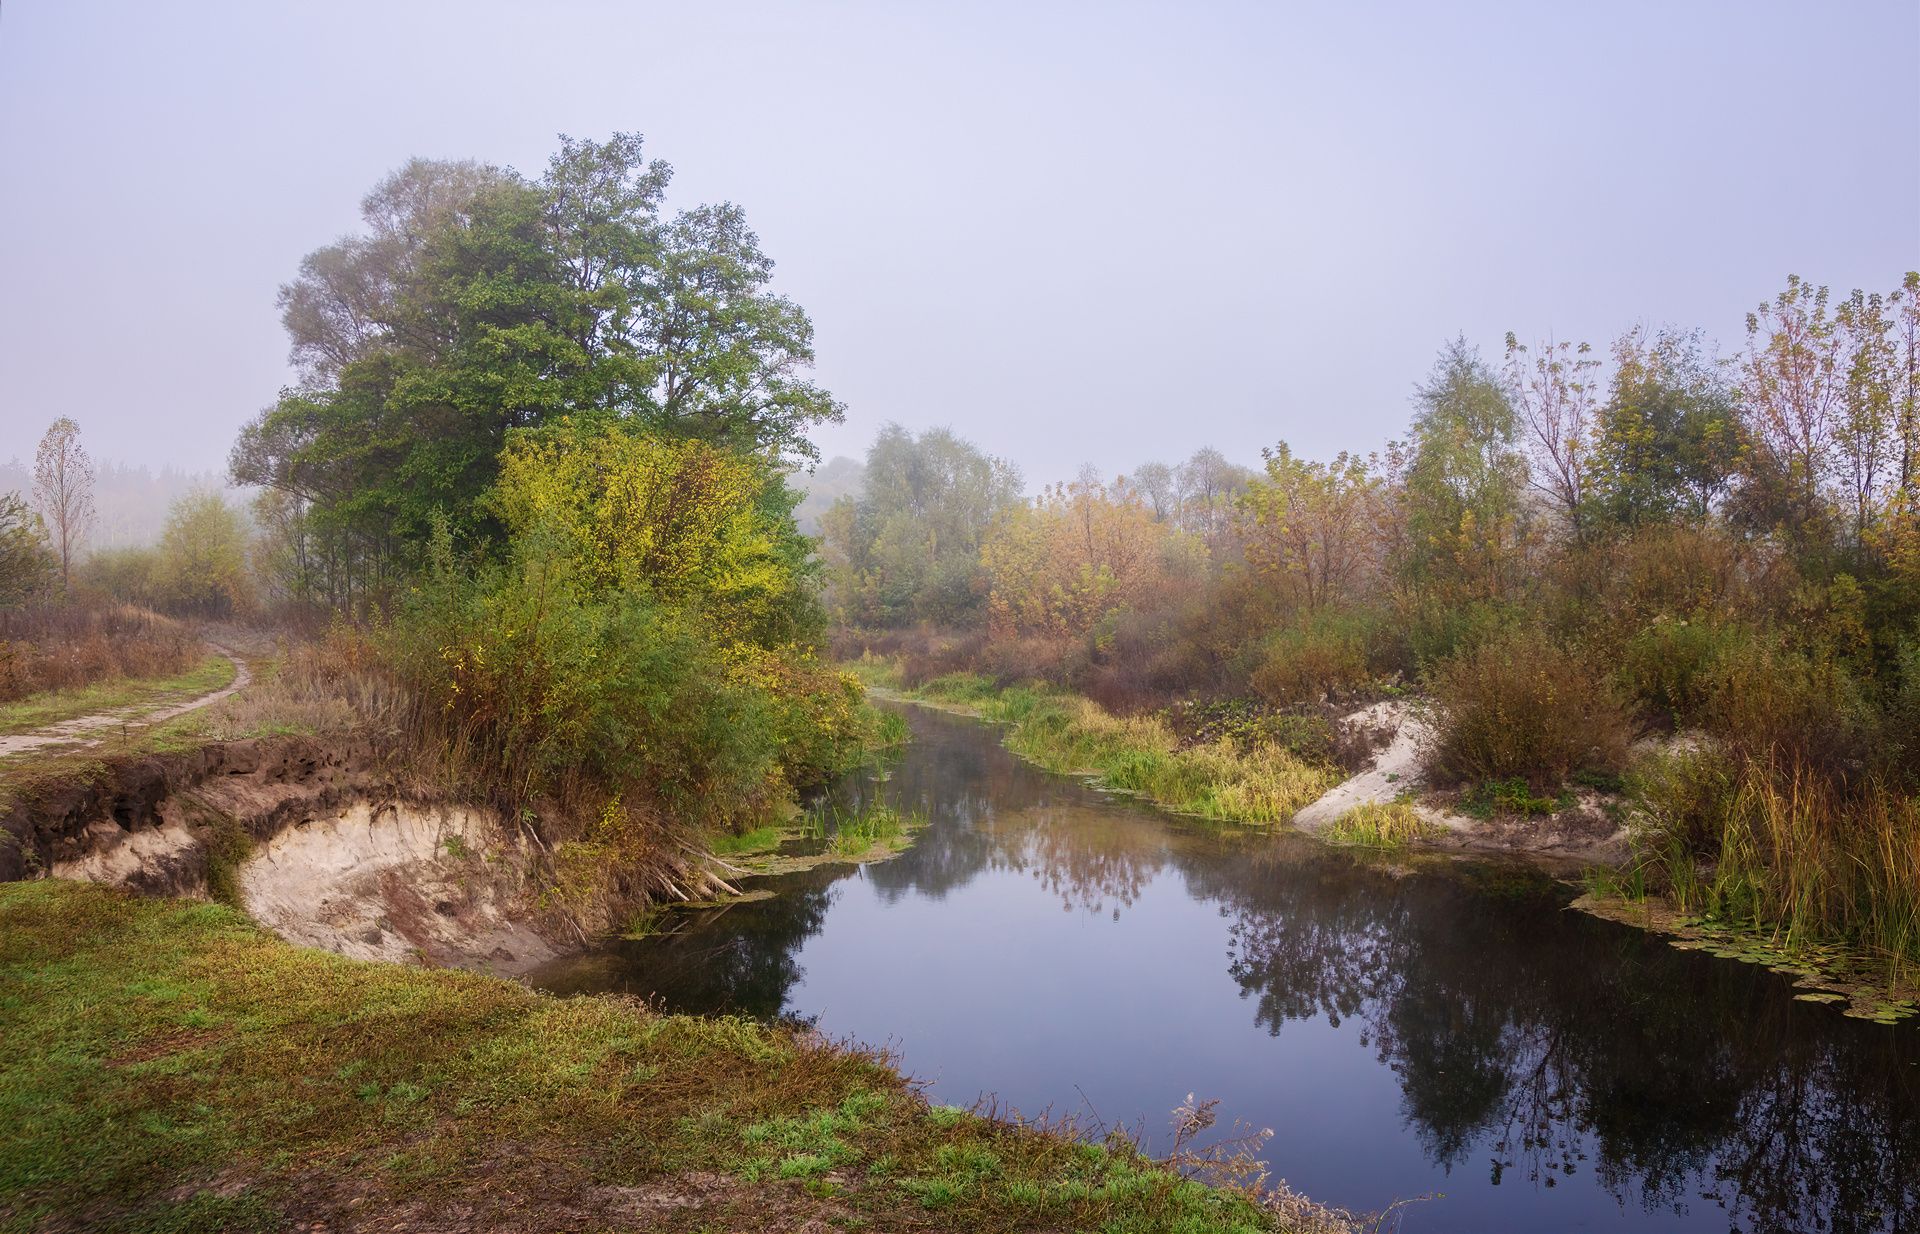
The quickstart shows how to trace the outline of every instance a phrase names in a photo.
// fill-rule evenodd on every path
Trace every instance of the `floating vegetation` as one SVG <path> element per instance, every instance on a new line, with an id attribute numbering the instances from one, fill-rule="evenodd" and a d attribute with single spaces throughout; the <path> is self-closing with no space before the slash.
<path id="1" fill-rule="evenodd" d="M 1589 893 L 1576 899 L 1571 907 L 1598 917 L 1669 936 L 1670 945 L 1678 949 L 1704 952 L 1714 957 L 1758 965 L 1795 978 L 1795 1000 L 1818 1004 L 1844 1004 L 1843 1015 L 1888 1025 L 1920 1012 L 1920 992 L 1871 975 L 1876 969 L 1870 957 L 1834 944 L 1788 944 L 1750 929 L 1688 915 L 1657 899 L 1633 900 Z"/>
<path id="2" fill-rule="evenodd" d="M 895 857 L 910 845 L 912 837 L 927 824 L 924 815 L 904 813 L 880 802 L 845 809 L 828 805 L 801 813 L 780 824 L 764 826 L 739 836 L 725 837 L 709 847 L 722 872 L 742 876 L 761 876 L 791 873 L 824 864 L 852 862 L 862 865 Z"/>

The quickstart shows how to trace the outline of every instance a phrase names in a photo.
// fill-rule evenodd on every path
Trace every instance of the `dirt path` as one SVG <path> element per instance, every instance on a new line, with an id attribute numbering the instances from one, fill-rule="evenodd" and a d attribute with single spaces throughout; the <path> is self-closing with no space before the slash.
<path id="1" fill-rule="evenodd" d="M 231 696 L 248 685 L 251 679 L 247 660 L 225 647 L 208 643 L 212 650 L 228 659 L 235 667 L 235 676 L 228 685 L 198 697 L 156 708 L 122 707 L 56 723 L 30 733 L 0 736 L 0 758 L 49 747 L 80 749 L 100 744 L 115 729 L 134 726 L 145 727 L 164 722 Z"/>

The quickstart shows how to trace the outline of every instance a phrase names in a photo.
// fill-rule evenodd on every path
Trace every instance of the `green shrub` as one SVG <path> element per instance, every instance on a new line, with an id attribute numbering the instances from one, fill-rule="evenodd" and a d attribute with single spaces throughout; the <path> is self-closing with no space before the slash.
<path id="1" fill-rule="evenodd" d="M 1656 619 L 1628 638 L 1622 651 L 1621 676 L 1632 695 L 1654 712 L 1681 724 L 1698 724 L 1707 721 L 1717 676 L 1723 663 L 1737 655 L 1756 638 L 1747 626 L 1708 619 Z"/>
<path id="2" fill-rule="evenodd" d="M 1435 731 L 1426 754 L 1428 769 L 1439 781 L 1453 783 L 1522 779 L 1537 789 L 1557 789 L 1575 770 L 1617 771 L 1624 767 L 1633 731 L 1627 711 L 1607 676 L 1538 631 L 1521 629 L 1491 636 L 1474 647 L 1440 663 L 1429 677 Z"/>
<path id="3" fill-rule="evenodd" d="M 1510 779 L 1485 781 L 1470 787 L 1460 796 L 1459 805 L 1463 812 L 1482 819 L 1504 814 L 1537 817 L 1549 816 L 1574 804 L 1570 794 L 1547 796 L 1536 794 L 1526 779 L 1516 776 Z M 1582 773 L 1592 778 L 1592 773 Z"/>
<path id="4" fill-rule="evenodd" d="M 1280 706 L 1317 701 L 1359 692 L 1373 677 L 1370 651 L 1376 624 L 1365 614 L 1326 612 L 1295 625 L 1276 630 L 1266 638 L 1258 666 L 1253 672 L 1250 684 L 1260 696 Z"/>
<path id="5" fill-rule="evenodd" d="M 1461 604 L 1432 599 L 1415 605 L 1399 617 L 1402 643 L 1398 658 L 1400 668 L 1409 674 L 1472 650 L 1486 641 L 1502 636 L 1528 622 L 1530 616 L 1505 605 L 1484 601 Z"/>

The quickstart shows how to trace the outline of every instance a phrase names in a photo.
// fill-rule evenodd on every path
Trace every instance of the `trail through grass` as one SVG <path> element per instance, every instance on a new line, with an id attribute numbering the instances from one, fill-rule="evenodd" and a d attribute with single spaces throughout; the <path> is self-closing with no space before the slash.
<path id="1" fill-rule="evenodd" d="M 236 671 L 234 662 L 223 654 L 209 654 L 188 672 L 164 678 L 120 679 L 98 682 L 78 689 L 53 691 L 32 695 L 0 706 L 0 735 L 18 734 L 104 712 L 151 710 L 186 701 L 226 687 L 233 679 Z"/>

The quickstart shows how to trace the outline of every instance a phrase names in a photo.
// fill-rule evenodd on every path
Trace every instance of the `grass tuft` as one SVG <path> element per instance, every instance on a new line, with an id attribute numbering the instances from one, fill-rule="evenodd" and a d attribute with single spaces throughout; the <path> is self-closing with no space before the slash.
<path id="1" fill-rule="evenodd" d="M 1422 818 L 1410 801 L 1395 801 L 1390 803 L 1368 802 L 1357 806 L 1337 818 L 1326 830 L 1326 838 L 1334 842 L 1381 849 L 1398 849 L 1418 839 L 1437 833 L 1440 829 Z"/>

